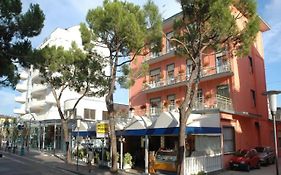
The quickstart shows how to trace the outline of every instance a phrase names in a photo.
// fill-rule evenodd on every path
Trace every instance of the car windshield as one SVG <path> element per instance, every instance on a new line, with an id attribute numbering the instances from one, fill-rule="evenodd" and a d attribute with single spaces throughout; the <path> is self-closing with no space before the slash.
<path id="1" fill-rule="evenodd" d="M 242 157 L 246 155 L 247 154 L 247 150 L 239 150 L 233 154 L 236 156 L 241 157 Z"/>
<path id="2" fill-rule="evenodd" d="M 255 148 L 257 152 L 264 152 L 264 147 L 257 147 Z"/>

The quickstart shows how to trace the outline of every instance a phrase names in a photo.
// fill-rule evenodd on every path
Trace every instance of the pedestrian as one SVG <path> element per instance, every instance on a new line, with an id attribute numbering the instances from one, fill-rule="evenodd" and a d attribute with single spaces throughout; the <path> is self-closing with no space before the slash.
<path id="1" fill-rule="evenodd" d="M 92 163 L 92 159 L 94 158 L 93 154 L 94 156 L 93 151 L 93 149 L 89 149 L 88 152 L 88 158 L 87 162 L 88 168 L 89 173 L 91 173 Z"/>

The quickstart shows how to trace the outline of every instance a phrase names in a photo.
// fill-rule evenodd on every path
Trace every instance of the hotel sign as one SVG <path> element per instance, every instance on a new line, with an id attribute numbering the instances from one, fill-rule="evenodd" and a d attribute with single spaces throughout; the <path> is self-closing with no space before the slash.
<path id="1" fill-rule="evenodd" d="M 96 125 L 96 136 L 97 138 L 101 138 L 108 137 L 109 128 L 109 124 L 105 122 L 98 122 Z"/>

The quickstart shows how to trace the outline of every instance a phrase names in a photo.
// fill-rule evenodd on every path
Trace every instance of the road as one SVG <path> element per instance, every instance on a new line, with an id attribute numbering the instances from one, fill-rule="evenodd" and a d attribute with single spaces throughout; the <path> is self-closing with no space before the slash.
<path id="1" fill-rule="evenodd" d="M 60 162 L 49 161 L 47 160 L 45 161 L 33 159 L 27 158 L 29 157 L 20 156 L 8 153 L 3 153 L 3 157 L 1 158 L 0 159 L 0 174 L 7 175 L 70 175 L 74 174 L 70 172 L 59 168 L 57 165 Z"/>

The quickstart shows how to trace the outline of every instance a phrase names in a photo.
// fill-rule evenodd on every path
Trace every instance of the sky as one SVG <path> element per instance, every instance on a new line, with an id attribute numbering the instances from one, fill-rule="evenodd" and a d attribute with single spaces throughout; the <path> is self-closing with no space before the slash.
<path id="1" fill-rule="evenodd" d="M 22 0 L 23 6 L 23 11 L 26 11 L 30 3 L 38 3 L 43 11 L 46 17 L 44 25 L 45 25 L 40 35 L 31 39 L 34 47 L 36 47 L 42 43 L 44 39 L 50 35 L 56 28 L 68 28 L 85 21 L 85 17 L 89 9 L 92 9 L 102 5 L 103 0 Z M 259 15 L 271 26 L 271 30 L 263 34 L 265 55 L 265 63 L 267 87 L 268 90 L 275 89 L 281 90 L 281 70 L 281 36 L 280 38 L 281 30 L 281 17 L 280 19 L 281 4 L 281 0 L 258 0 L 258 9 Z M 12 89 L 8 88 L 0 88 L 0 114 L 9 115 L 13 115 L 13 109 L 21 106 L 14 101 L 15 96 L 19 96 L 20 94 Z M 174 0 L 154 0 L 158 7 L 163 18 L 167 18 L 180 11 L 180 5 Z M 115 102 L 124 104 L 128 104 L 128 90 L 120 89 L 118 88 L 114 96 Z M 145 0 L 126 0 L 141 5 L 142 5 L 147 1 Z M 278 98 L 278 103 L 281 107 L 281 94 Z"/>

